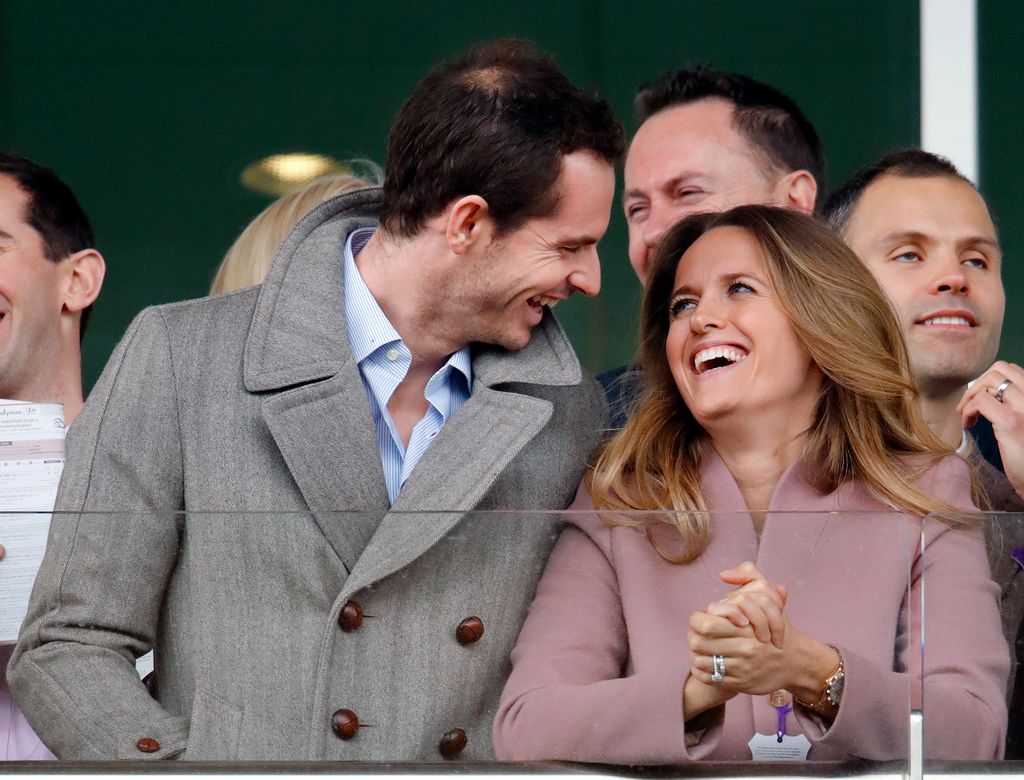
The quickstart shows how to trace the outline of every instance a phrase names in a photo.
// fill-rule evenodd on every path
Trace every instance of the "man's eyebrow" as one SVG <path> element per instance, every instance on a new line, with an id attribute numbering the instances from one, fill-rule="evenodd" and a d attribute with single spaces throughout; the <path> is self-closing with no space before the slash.
<path id="1" fill-rule="evenodd" d="M 933 243 L 935 239 L 923 232 L 912 230 L 895 230 L 878 240 L 880 244 L 886 245 L 896 243 L 909 242 L 922 244 Z M 958 241 L 958 245 L 977 246 L 985 246 L 1001 252 L 1001 247 L 998 241 L 990 236 L 980 235 L 969 236 Z"/>
<path id="2" fill-rule="evenodd" d="M 982 235 L 977 235 L 968 237 L 959 242 L 961 245 L 974 246 L 985 246 L 1000 252 L 1002 251 L 998 240 Z"/>
<path id="3" fill-rule="evenodd" d="M 580 245 L 585 246 L 597 244 L 600 239 L 592 235 L 577 235 L 575 236 L 570 236 L 559 239 L 557 243 L 563 246 L 569 246 Z"/>
<path id="4" fill-rule="evenodd" d="M 927 243 L 933 242 L 932 238 L 923 232 L 912 230 L 895 230 L 878 239 L 878 244 L 888 244 L 900 242 Z"/>

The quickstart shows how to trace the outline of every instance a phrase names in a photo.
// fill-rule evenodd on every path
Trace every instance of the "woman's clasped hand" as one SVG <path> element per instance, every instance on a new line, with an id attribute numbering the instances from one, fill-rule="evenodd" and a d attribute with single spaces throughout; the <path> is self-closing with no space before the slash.
<path id="1" fill-rule="evenodd" d="M 745 562 L 720 574 L 722 581 L 737 587 L 726 596 L 708 605 L 706 609 L 692 614 L 689 621 L 688 645 L 691 653 L 690 674 L 706 686 L 711 686 L 732 696 L 740 693 L 765 695 L 781 689 L 789 690 L 799 701 L 815 701 L 820 693 L 820 683 L 838 663 L 839 656 L 836 650 L 813 639 L 791 625 L 785 611 L 787 588 L 766 579 L 752 562 Z M 713 679 L 716 654 L 722 665 L 721 679 Z"/>

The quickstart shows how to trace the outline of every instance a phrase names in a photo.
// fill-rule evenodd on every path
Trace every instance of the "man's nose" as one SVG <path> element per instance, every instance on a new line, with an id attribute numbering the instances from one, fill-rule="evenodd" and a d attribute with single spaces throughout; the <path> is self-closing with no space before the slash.
<path id="1" fill-rule="evenodd" d="M 959 256 L 953 255 L 941 258 L 942 266 L 937 277 L 931 282 L 931 293 L 936 294 L 968 295 L 969 290 L 969 283 Z"/>
<path id="2" fill-rule="evenodd" d="M 572 271 L 567 280 L 572 292 L 577 291 L 587 296 L 595 296 L 600 292 L 601 278 L 601 273 L 599 256 L 595 246 L 580 252 L 580 264 Z"/>

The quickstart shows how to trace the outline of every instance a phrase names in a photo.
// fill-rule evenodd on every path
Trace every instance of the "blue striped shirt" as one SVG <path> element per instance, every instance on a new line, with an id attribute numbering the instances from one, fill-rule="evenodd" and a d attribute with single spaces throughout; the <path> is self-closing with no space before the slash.
<path id="1" fill-rule="evenodd" d="M 373 228 L 363 228 L 350 233 L 344 248 L 344 297 L 346 325 L 353 355 L 357 362 L 373 415 L 389 500 L 393 504 L 405 482 L 439 430 L 469 397 L 472 380 L 470 353 L 468 346 L 451 355 L 446 363 L 428 380 L 424 395 L 428 405 L 426 413 L 414 426 L 408 448 L 404 447 L 387 408 L 390 398 L 407 373 L 412 361 L 411 353 L 367 287 L 359 272 L 354 259 L 373 235 Z"/>

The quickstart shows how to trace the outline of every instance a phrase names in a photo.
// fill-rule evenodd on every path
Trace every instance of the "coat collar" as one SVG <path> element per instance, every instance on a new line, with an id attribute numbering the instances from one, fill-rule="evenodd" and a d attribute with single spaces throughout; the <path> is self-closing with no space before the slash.
<path id="1" fill-rule="evenodd" d="M 258 298 L 245 347 L 243 378 L 246 389 L 252 392 L 274 390 L 320 380 L 337 374 L 352 357 L 344 322 L 343 247 L 347 235 L 357 228 L 375 225 L 381 199 L 380 189 L 364 189 L 325 201 L 308 214 L 291 230 L 279 249 Z M 562 328 L 549 310 L 523 350 L 513 353 L 494 346 L 472 344 L 474 381 L 490 387 L 510 383 L 568 386 L 579 384 L 583 377 L 581 366 Z"/>
<path id="2" fill-rule="evenodd" d="M 326 201 L 301 220 L 283 242 L 258 297 L 245 348 L 242 379 L 248 391 L 266 393 L 262 403 L 263 418 L 292 476 L 324 534 L 351 574 L 345 587 L 351 592 L 407 565 L 461 520 L 462 513 L 476 507 L 511 461 L 541 432 L 553 413 L 552 402 L 515 391 L 509 384 L 574 385 L 583 380 L 579 363 L 556 319 L 547 312 L 527 347 L 518 353 L 473 344 L 473 394 L 430 446 L 393 507 L 389 508 L 371 411 L 345 328 L 343 280 L 344 242 L 353 229 L 374 224 L 381 197 L 378 190 L 362 190 Z M 422 511 L 434 512 L 425 532 Z"/>

